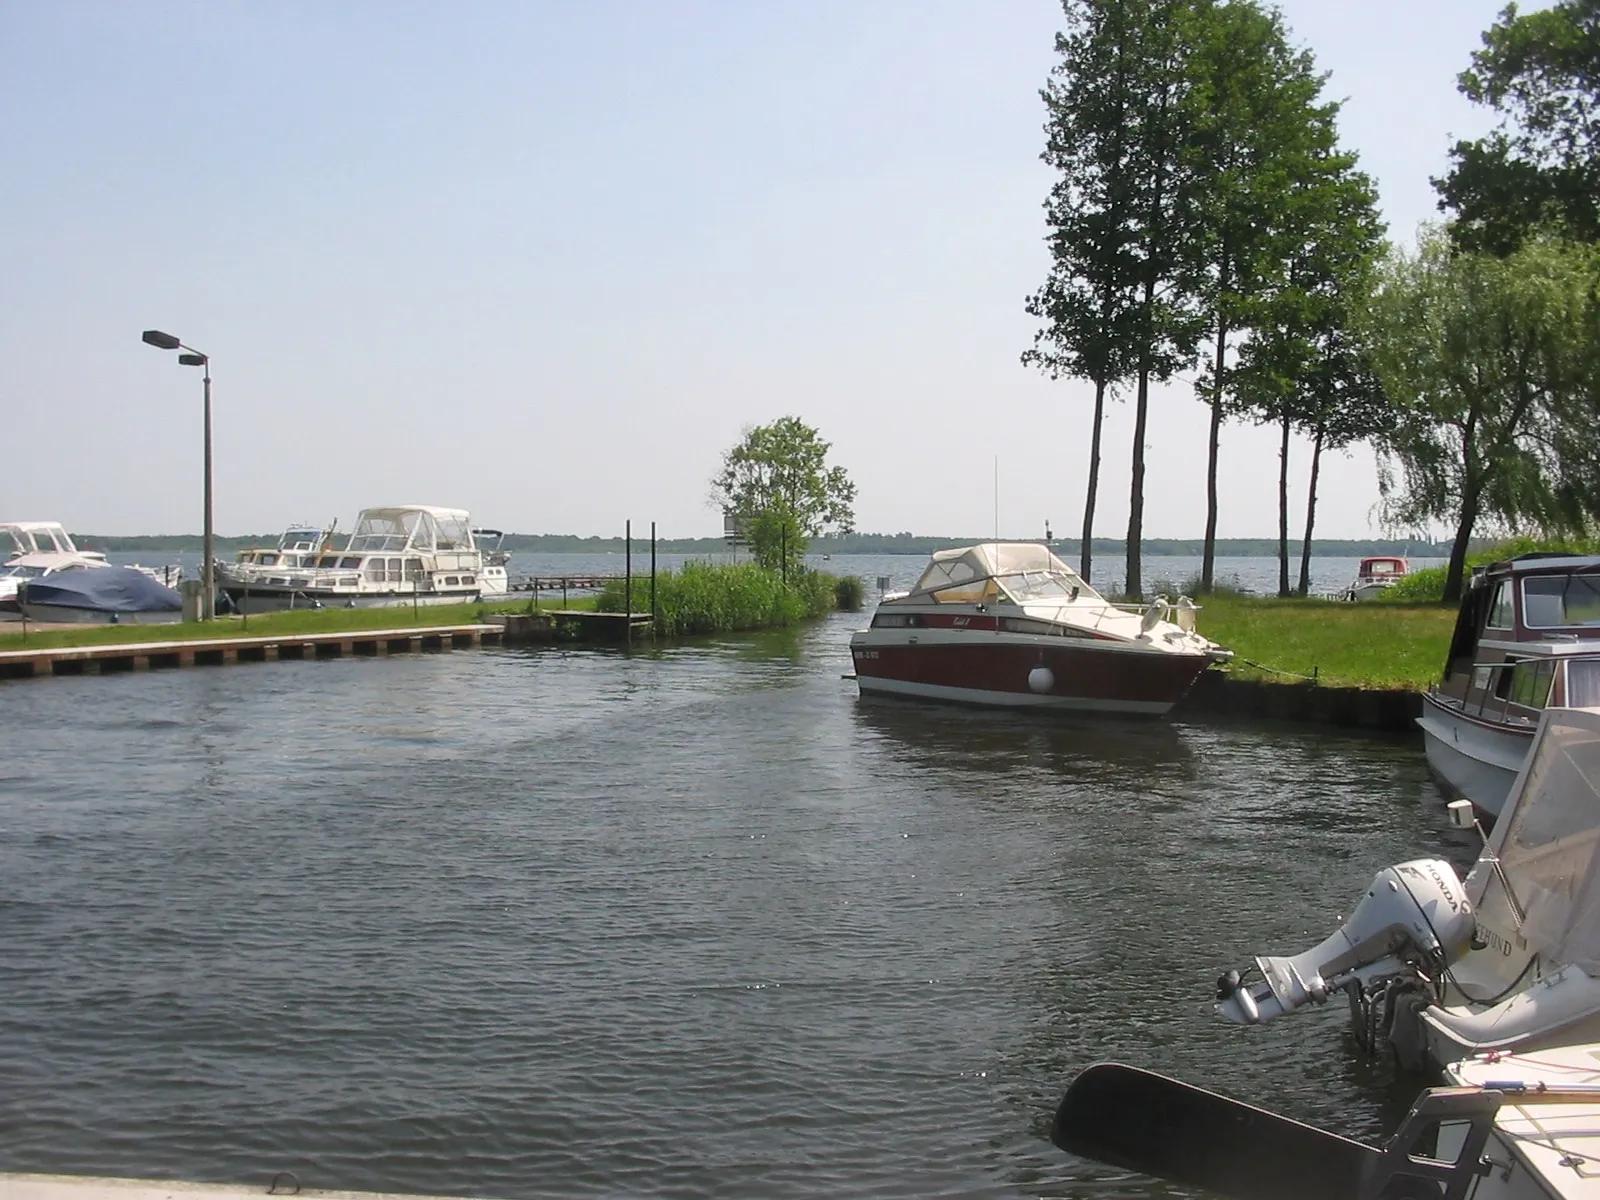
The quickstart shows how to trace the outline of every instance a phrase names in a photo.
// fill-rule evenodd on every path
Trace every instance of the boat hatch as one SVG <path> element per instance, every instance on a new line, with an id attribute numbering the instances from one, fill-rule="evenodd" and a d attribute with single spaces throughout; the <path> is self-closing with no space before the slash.
<path id="1" fill-rule="evenodd" d="M 1544 629 L 1580 626 L 1600 626 L 1600 572 L 1582 572 L 1563 575 L 1532 576 L 1522 580 L 1523 624 L 1530 629 Z"/>

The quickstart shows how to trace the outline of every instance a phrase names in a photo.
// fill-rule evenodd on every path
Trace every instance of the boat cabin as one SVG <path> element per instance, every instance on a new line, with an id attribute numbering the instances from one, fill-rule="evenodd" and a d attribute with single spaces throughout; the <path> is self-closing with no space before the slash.
<path id="1" fill-rule="evenodd" d="M 1600 556 L 1528 555 L 1478 569 L 1462 600 L 1438 693 L 1453 699 L 1466 711 L 1485 717 L 1533 725 L 1546 705 L 1583 706 L 1600 704 Z"/>
<path id="2" fill-rule="evenodd" d="M 1392 582 L 1409 574 L 1409 564 L 1406 558 L 1398 556 L 1370 556 L 1361 559 L 1358 568 L 1358 582 Z"/>

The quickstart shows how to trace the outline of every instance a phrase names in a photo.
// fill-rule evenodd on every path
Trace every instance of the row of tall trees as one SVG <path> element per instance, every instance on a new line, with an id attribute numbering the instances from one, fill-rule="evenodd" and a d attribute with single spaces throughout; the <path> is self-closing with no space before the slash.
<path id="1" fill-rule="evenodd" d="M 1094 397 L 1080 569 L 1089 578 L 1105 401 L 1132 392 L 1134 423 L 1125 591 L 1140 594 L 1145 444 L 1150 385 L 1195 369 L 1197 397 L 1211 408 L 1202 588 L 1213 584 L 1219 431 L 1230 416 L 1272 422 L 1281 429 L 1279 486 L 1280 590 L 1288 593 L 1289 434 L 1298 428 L 1312 437 L 1313 461 L 1301 574 L 1304 589 L 1315 504 L 1316 467 L 1322 450 L 1372 435 L 1386 414 L 1360 339 L 1351 336 L 1351 297 L 1360 296 L 1383 241 L 1373 185 L 1337 143 L 1337 104 L 1326 99 L 1312 56 L 1291 46 L 1280 15 L 1252 0 L 1065 0 L 1066 28 L 1056 39 L 1060 61 L 1042 93 L 1048 110 L 1044 158 L 1060 175 L 1046 203 L 1052 266 L 1045 282 L 1025 303 L 1042 325 L 1024 360 L 1050 374 L 1092 382 Z"/>

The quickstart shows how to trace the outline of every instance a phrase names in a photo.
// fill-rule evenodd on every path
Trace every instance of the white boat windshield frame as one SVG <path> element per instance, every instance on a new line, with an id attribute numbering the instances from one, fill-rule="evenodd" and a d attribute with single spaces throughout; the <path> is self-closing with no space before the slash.
<path id="1" fill-rule="evenodd" d="M 475 547 L 468 512 L 421 506 L 399 506 L 363 510 L 343 552 L 351 554 L 456 551 L 473 553 Z"/>

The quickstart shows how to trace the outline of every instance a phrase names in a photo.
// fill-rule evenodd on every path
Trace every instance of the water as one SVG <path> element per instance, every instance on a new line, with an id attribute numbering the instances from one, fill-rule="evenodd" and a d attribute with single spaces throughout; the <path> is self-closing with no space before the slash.
<path id="1" fill-rule="evenodd" d="M 0 696 L 8 743 L 0 783 L 0 1168 L 264 1182 L 282 1168 L 311 1186 L 502 1196 L 1167 1196 L 1175 1190 L 1061 1154 L 1045 1139 L 1050 1113 L 1075 1070 L 1110 1057 L 1170 1072 L 1357 1137 L 1379 1136 L 1417 1092 L 1348 1048 L 1340 1003 L 1255 1031 L 1226 1026 L 1208 1014 L 1214 976 L 1257 952 L 1297 950 L 1326 935 L 1382 865 L 1430 852 L 1469 861 L 1474 847 L 1447 824 L 1416 744 L 1288 727 L 1078 722 L 859 700 L 846 680 L 851 616 L 799 629 L 632 655 L 558 648 L 289 663 L 5 684 Z"/>
<path id="2" fill-rule="evenodd" d="M 810 557 L 810 565 L 840 575 L 856 574 L 865 580 L 872 595 L 878 578 L 889 578 L 891 590 L 911 587 L 928 563 L 925 555 L 839 555 Z M 509 568 L 513 576 L 543 576 L 622 575 L 626 556 L 617 554 L 513 554 Z M 1219 557 L 1215 562 L 1216 581 L 1259 594 L 1276 595 L 1278 582 L 1278 562 L 1270 557 Z M 1146 556 L 1143 561 L 1145 588 L 1149 594 L 1164 590 L 1173 596 L 1201 573 L 1200 557 Z M 1311 561 L 1311 593 L 1340 592 L 1355 578 L 1360 559 L 1352 557 L 1314 557 Z M 148 566 L 180 563 L 187 578 L 199 577 L 200 555 L 197 551 L 168 554 L 111 553 L 108 557 L 117 564 L 141 561 Z M 1093 583 L 1109 595 L 1123 591 L 1125 561 L 1119 556 L 1098 556 L 1093 563 Z M 649 574 L 649 543 L 635 550 L 632 566 L 636 574 Z M 677 568 L 687 559 L 704 556 L 658 554 L 658 569 Z M 1412 570 L 1444 563 L 1442 559 L 1411 558 Z M 1291 587 L 1298 583 L 1299 561 L 1297 553 L 1291 560 Z M 730 561 L 732 555 L 718 555 L 718 561 Z M 1069 556 L 1069 564 L 1076 569 L 1078 560 Z"/>

